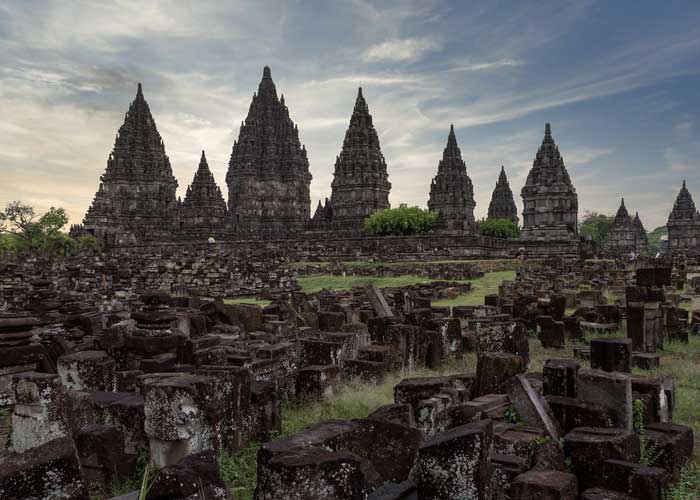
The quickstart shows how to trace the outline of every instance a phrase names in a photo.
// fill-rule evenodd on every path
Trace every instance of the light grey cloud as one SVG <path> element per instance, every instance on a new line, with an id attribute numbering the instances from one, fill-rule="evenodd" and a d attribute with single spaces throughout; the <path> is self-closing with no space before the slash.
<path id="1" fill-rule="evenodd" d="M 363 52 L 362 57 L 364 61 L 375 63 L 379 62 L 414 61 L 421 59 L 427 53 L 441 49 L 441 42 L 433 36 L 424 36 L 424 37 L 393 39 L 387 40 L 369 47 Z"/>

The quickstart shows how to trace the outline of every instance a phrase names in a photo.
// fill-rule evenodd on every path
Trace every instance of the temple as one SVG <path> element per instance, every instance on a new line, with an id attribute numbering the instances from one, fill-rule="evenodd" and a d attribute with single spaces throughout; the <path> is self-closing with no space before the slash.
<path id="1" fill-rule="evenodd" d="M 335 228 L 360 229 L 365 219 L 374 213 L 389 207 L 389 195 L 391 184 L 388 179 L 387 165 L 381 150 L 378 135 L 374 127 L 371 114 L 360 87 L 358 93 L 348 129 L 347 129 L 340 154 L 336 159 L 330 202 L 332 206 L 332 223 Z"/>
<path id="2" fill-rule="evenodd" d="M 84 230 L 110 243 L 124 244 L 144 238 L 167 238 L 173 230 L 177 208 L 176 190 L 178 183 L 174 176 L 164 145 L 139 83 L 137 93 L 117 134 L 112 152 L 109 156 L 105 173 L 100 178 L 100 184 L 91 206 L 84 217 Z"/>
<path id="3" fill-rule="evenodd" d="M 428 208 L 438 214 L 438 229 L 449 231 L 471 231 L 475 225 L 474 212 L 475 204 L 472 181 L 467 174 L 466 165 L 462 158 L 457 142 L 453 126 L 451 126 L 443 156 L 438 165 L 438 173 L 433 179 L 430 186 L 430 196 L 428 202 Z"/>
<path id="4" fill-rule="evenodd" d="M 506 219 L 518 224 L 519 220 L 513 194 L 511 189 L 503 166 L 502 165 L 499 177 L 492 195 L 488 210 L 488 219 Z"/>
<path id="5" fill-rule="evenodd" d="M 188 232 L 197 237 L 207 231 L 212 236 L 224 230 L 228 222 L 227 211 L 227 206 L 220 189 L 215 180 L 209 168 L 204 151 L 202 151 L 200 162 L 192 182 L 188 187 L 185 198 L 181 204 L 178 217 L 179 227 L 183 232 Z"/>
<path id="6" fill-rule="evenodd" d="M 700 215 L 696 209 L 694 202 L 684 180 L 680 191 L 675 201 L 674 205 L 667 222 L 669 250 L 683 251 L 696 250 L 700 241 Z"/>
<path id="7" fill-rule="evenodd" d="M 578 200 L 576 192 L 565 166 L 564 161 L 552 137 L 550 123 L 545 125 L 545 134 L 541 145 L 537 152 L 533 164 L 521 193 L 524 206 L 521 239 L 526 240 L 554 241 L 575 240 L 578 236 L 577 220 L 578 206 Z"/>
<path id="8" fill-rule="evenodd" d="M 607 251 L 613 254 L 623 254 L 637 251 L 637 236 L 638 230 L 634 225 L 633 221 L 626 208 L 623 197 L 620 206 L 614 218 L 605 243 L 605 247 Z"/>
<path id="9" fill-rule="evenodd" d="M 636 253 L 640 253 L 644 252 L 648 250 L 648 236 L 645 228 L 639 216 L 637 211 L 634 218 L 632 221 L 636 231 Z"/>
<path id="10" fill-rule="evenodd" d="M 292 122 L 283 96 L 278 99 L 275 85 L 272 79 L 270 68 L 266 66 L 257 92 L 253 97 L 246 120 L 241 126 L 238 139 L 233 146 L 227 176 L 229 213 L 238 232 L 258 236 L 271 236 L 276 237 L 288 235 L 303 228 L 310 218 L 310 188 L 311 176 L 305 147 L 301 145 L 297 126 Z"/>

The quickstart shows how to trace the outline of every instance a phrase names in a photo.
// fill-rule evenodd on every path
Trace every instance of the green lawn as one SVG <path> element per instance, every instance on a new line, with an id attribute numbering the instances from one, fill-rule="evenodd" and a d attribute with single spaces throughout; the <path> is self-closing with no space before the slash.
<path id="1" fill-rule="evenodd" d="M 498 272 L 485 273 L 484 277 L 471 280 L 472 288 L 470 292 L 461 295 L 454 299 L 447 299 L 435 301 L 431 304 L 438 306 L 464 306 L 483 305 L 485 296 L 490 294 L 497 293 L 499 285 L 504 281 L 515 280 L 515 271 L 496 271 Z"/>
<path id="2" fill-rule="evenodd" d="M 398 287 L 416 284 L 417 283 L 435 281 L 421 276 L 407 275 L 394 277 L 354 276 L 337 276 L 324 274 L 318 275 L 303 276 L 298 278 L 298 282 L 304 292 L 309 293 L 314 293 L 326 288 L 340 290 L 346 290 L 358 286 L 364 286 L 373 284 L 379 287 Z M 468 282 L 466 279 L 460 282 Z"/>
<path id="3" fill-rule="evenodd" d="M 239 297 L 233 298 L 224 299 L 224 303 L 229 304 L 249 304 L 260 305 L 261 307 L 265 307 L 271 303 L 271 301 L 267 300 L 258 299 L 253 297 Z"/>

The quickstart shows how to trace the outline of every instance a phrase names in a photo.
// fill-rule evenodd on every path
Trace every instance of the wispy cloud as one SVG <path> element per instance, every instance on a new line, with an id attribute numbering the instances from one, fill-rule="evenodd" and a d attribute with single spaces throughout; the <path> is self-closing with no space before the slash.
<path id="1" fill-rule="evenodd" d="M 387 40 L 369 47 L 363 52 L 362 57 L 364 61 L 375 63 L 379 62 L 414 61 L 418 60 L 429 52 L 439 50 L 441 46 L 441 42 L 433 36 L 425 36 L 424 37 L 397 39 Z"/>
<path id="2" fill-rule="evenodd" d="M 450 67 L 447 71 L 456 72 L 490 71 L 502 68 L 511 68 L 521 66 L 525 63 L 522 61 L 509 58 L 505 58 L 500 60 L 479 62 L 470 61 L 456 62 L 456 66 Z"/>

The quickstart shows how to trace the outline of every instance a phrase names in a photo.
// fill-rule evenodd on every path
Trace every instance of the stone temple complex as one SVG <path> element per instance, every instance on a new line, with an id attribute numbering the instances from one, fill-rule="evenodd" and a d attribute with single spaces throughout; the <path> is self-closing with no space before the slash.
<path id="1" fill-rule="evenodd" d="M 300 143 L 298 127 L 292 122 L 283 96 L 278 98 L 275 85 L 272 79 L 270 68 L 266 66 L 257 93 L 253 97 L 246 120 L 241 126 L 238 140 L 234 143 L 226 179 L 229 195 L 229 209 L 234 224 L 241 232 L 251 234 L 267 234 L 283 236 L 303 228 L 310 216 L 310 193 L 309 189 L 311 178 L 306 150 Z"/>
<path id="2" fill-rule="evenodd" d="M 690 251 L 698 248 L 700 241 L 700 215 L 697 210 L 691 195 L 687 188 L 684 180 L 680 191 L 675 201 L 674 205 L 667 222 L 669 247 L 670 250 Z"/>
<path id="3" fill-rule="evenodd" d="M 178 183 L 173 174 L 166 150 L 139 83 L 136 96 L 125 116 L 124 122 L 118 131 L 113 150 L 109 157 L 105 173 L 101 176 L 99 188 L 84 220 L 85 229 L 98 237 L 125 244 L 145 237 L 166 239 L 172 231 L 177 209 L 176 191 Z"/>
<path id="4" fill-rule="evenodd" d="M 533 164 L 521 193 L 524 205 L 521 238 L 525 240 L 575 240 L 578 235 L 577 221 L 578 207 L 578 200 L 576 192 L 565 166 L 564 161 L 552 137 L 550 124 L 546 123 L 543 143 L 538 150 Z"/>
<path id="5" fill-rule="evenodd" d="M 503 166 L 502 165 L 499 177 L 492 195 L 488 210 L 488 219 L 506 219 L 518 224 L 519 220 L 513 194 L 511 189 Z"/>
<path id="6" fill-rule="evenodd" d="M 368 106 L 360 88 L 358 93 L 348 129 L 347 129 L 340 154 L 336 159 L 332 185 L 331 203 L 332 223 L 336 228 L 361 228 L 365 218 L 376 212 L 389 207 L 389 195 L 391 184 L 388 179 L 387 166 L 380 147 L 379 138 L 374 126 Z"/>
<path id="7" fill-rule="evenodd" d="M 389 171 L 367 103 L 360 87 L 340 153 L 336 158 L 329 196 L 311 212 L 309 161 L 296 124 L 292 120 L 283 95 L 279 96 L 267 65 L 232 150 L 226 179 L 228 199 L 224 199 L 202 151 L 201 161 L 182 201 L 176 197 L 178 182 L 140 84 L 117 135 L 104 174 L 82 225 L 71 227 L 71 234 L 93 234 L 109 246 L 172 241 L 241 241 L 360 237 L 370 236 L 362 229 L 365 218 L 389 206 Z M 521 192 L 523 206 L 521 237 L 511 245 L 516 248 L 528 247 L 530 255 L 579 255 L 584 242 L 578 239 L 578 197 L 552 134 L 550 124 L 546 124 L 544 137 Z M 428 208 L 440 215 L 429 237 L 478 235 L 475 225 L 475 192 L 452 126 L 436 174 L 429 186 Z M 700 216 L 684 183 L 668 220 L 670 250 L 691 251 L 700 244 Z M 637 213 L 632 219 L 622 203 L 609 237 L 599 250 L 616 254 L 646 251 L 648 237 Z M 488 218 L 520 221 L 505 170 L 502 166 L 488 209 Z M 455 253 L 469 252 L 459 241 Z M 493 245 L 487 237 L 479 245 Z"/>
<path id="8" fill-rule="evenodd" d="M 475 220 L 474 215 L 475 202 L 472 182 L 466 171 L 466 166 L 458 146 L 453 126 L 451 126 L 442 160 L 439 162 L 437 175 L 433 179 L 430 186 L 430 197 L 427 204 L 430 210 L 438 213 L 438 227 L 448 231 L 472 231 Z"/>

